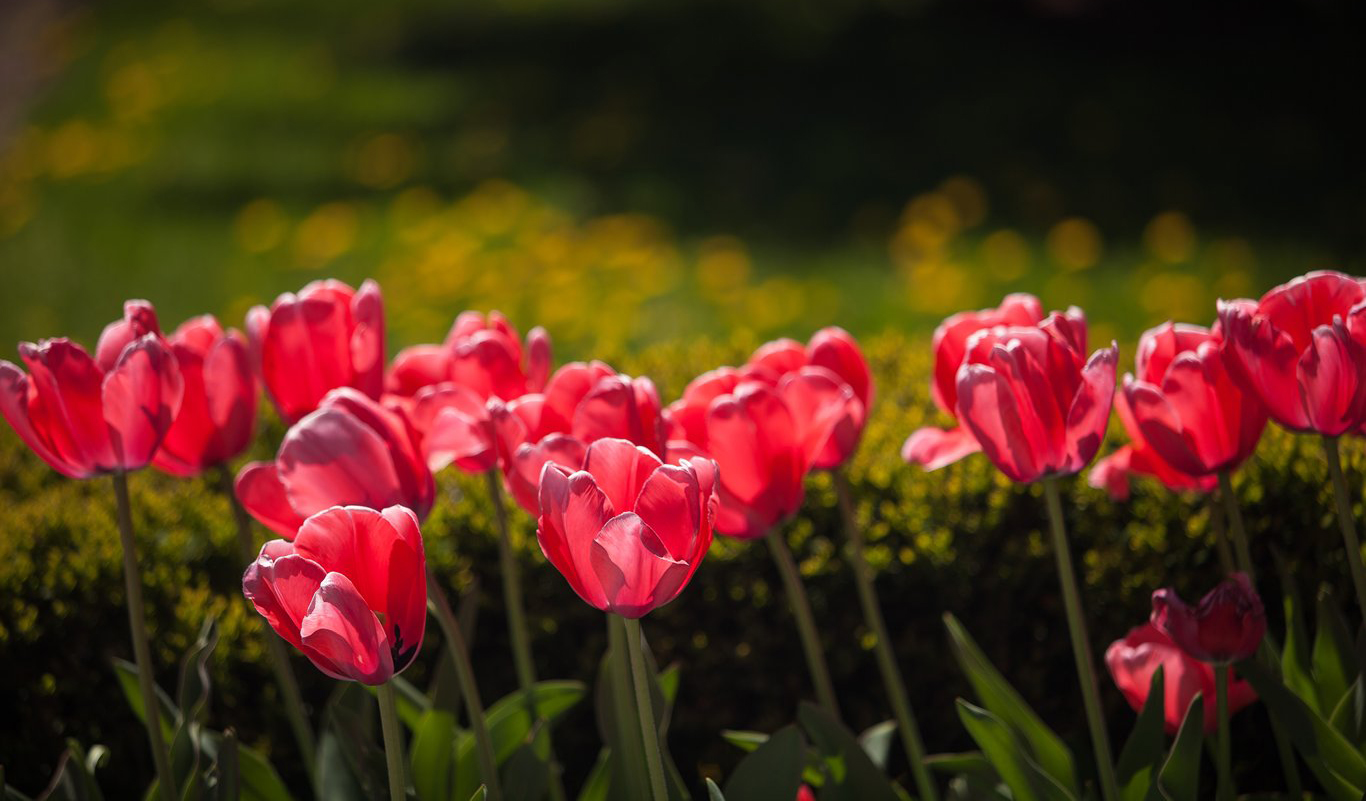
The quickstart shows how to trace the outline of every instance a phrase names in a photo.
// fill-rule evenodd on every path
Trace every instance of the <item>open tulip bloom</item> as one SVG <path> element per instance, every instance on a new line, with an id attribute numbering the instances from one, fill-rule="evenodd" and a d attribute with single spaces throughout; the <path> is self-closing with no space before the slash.
<path id="1" fill-rule="evenodd" d="M 1249 682 L 1231 677 L 1233 668 L 1227 665 L 1213 666 L 1192 656 L 1155 625 L 1150 622 L 1134 628 L 1123 638 L 1112 643 L 1105 653 L 1105 662 L 1116 685 L 1135 712 L 1142 710 L 1148 699 L 1153 675 L 1160 667 L 1163 671 L 1163 711 L 1164 727 L 1168 734 L 1176 733 L 1195 695 L 1201 695 L 1205 713 L 1203 719 L 1205 734 L 1213 734 L 1217 728 L 1215 670 L 1225 671 L 1230 679 L 1228 692 L 1229 715 L 1256 701 L 1256 695 Z"/>
<path id="2" fill-rule="evenodd" d="M 254 430 L 257 407 L 257 389 L 245 338 L 235 330 L 224 331 L 213 316 L 205 315 L 185 322 L 167 339 L 183 377 L 184 387 L 183 400 L 153 460 L 153 466 L 173 475 L 187 477 L 224 464 L 242 453 L 250 444 Z"/>
<path id="3" fill-rule="evenodd" d="M 484 399 L 492 397 L 509 400 L 543 390 L 549 375 L 552 357 L 550 340 L 545 330 L 539 326 L 529 331 L 524 345 L 515 327 L 498 311 L 487 314 L 467 310 L 457 317 L 443 344 L 412 346 L 401 351 L 395 359 L 386 380 L 387 392 L 412 397 L 422 388 L 450 381 L 467 388 Z"/>
<path id="4" fill-rule="evenodd" d="M 367 280 L 357 291 L 340 281 L 328 280 L 311 282 L 298 293 L 287 293 L 278 297 L 271 307 L 257 306 L 248 311 L 246 325 L 254 367 L 284 422 L 293 423 L 315 409 L 331 389 L 350 387 L 377 401 L 384 387 L 384 316 L 380 289 L 374 281 Z"/>

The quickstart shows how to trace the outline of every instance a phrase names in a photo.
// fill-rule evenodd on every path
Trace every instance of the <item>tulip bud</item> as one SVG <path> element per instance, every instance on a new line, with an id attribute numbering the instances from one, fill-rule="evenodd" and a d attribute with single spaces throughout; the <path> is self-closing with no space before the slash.
<path id="1" fill-rule="evenodd" d="M 1222 665 L 1248 658 L 1256 651 L 1266 631 L 1266 620 L 1263 604 L 1245 573 L 1235 573 L 1210 592 L 1194 607 L 1189 606 L 1170 588 L 1157 590 L 1152 597 L 1152 623 L 1188 654 L 1202 661 Z"/>

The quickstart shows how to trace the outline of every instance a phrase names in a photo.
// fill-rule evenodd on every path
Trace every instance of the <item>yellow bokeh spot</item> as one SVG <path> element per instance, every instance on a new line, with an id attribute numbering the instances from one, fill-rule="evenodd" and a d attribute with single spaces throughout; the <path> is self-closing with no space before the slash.
<path id="1" fill-rule="evenodd" d="M 348 251 L 354 245 L 358 227 L 358 217 L 355 209 L 349 203 L 333 202 L 321 206 L 300 222 L 294 237 L 294 251 L 296 259 L 302 264 L 308 266 L 318 266 L 334 259 Z"/>
<path id="2" fill-rule="evenodd" d="M 1155 319 L 1190 320 L 1203 320 L 1213 315 L 1212 299 L 1208 298 L 1205 284 L 1195 276 L 1181 272 L 1169 271 L 1154 274 L 1144 282 L 1139 291 L 1139 304 Z"/>
<path id="3" fill-rule="evenodd" d="M 1067 270 L 1080 270 L 1092 267 L 1100 260 L 1103 248 L 1100 232 L 1094 224 L 1084 218 L 1072 217 L 1063 220 L 1054 225 L 1047 234 L 1046 247 L 1051 258 L 1061 267 Z"/>
<path id="4" fill-rule="evenodd" d="M 240 210 L 236 216 L 233 227 L 234 239 L 241 249 L 250 253 L 263 253 L 276 247 L 282 242 L 288 227 L 288 219 L 278 203 L 269 199 L 258 199 L 249 203 Z"/>
<path id="5" fill-rule="evenodd" d="M 78 118 L 64 123 L 51 133 L 47 141 L 47 160 L 49 169 L 53 176 L 60 179 L 72 177 L 88 171 L 93 168 L 98 157 L 99 142 L 97 134 L 89 122 Z"/>
<path id="6" fill-rule="evenodd" d="M 927 261 L 913 267 L 909 272 L 909 304 L 913 310 L 928 313 L 946 313 L 964 305 L 967 282 L 967 273 L 959 266 L 933 261 Z"/>
<path id="7" fill-rule="evenodd" d="M 156 73 L 144 62 L 134 61 L 114 70 L 106 80 L 104 90 L 107 103 L 115 116 L 124 119 L 134 120 L 146 117 L 163 104 L 165 94 Z"/>
<path id="8" fill-rule="evenodd" d="M 1218 276 L 1214 283 L 1214 289 L 1218 297 L 1228 299 L 1244 297 L 1252 297 L 1255 291 L 1253 277 L 1257 264 L 1255 252 L 1246 240 L 1237 237 L 1218 240 L 1211 244 L 1207 252 L 1208 259 Z"/>
<path id="9" fill-rule="evenodd" d="M 384 133 L 366 138 L 356 148 L 351 165 L 351 174 L 356 181 L 365 186 L 378 189 L 392 188 L 403 182 L 412 174 L 417 162 L 417 145 L 411 138 L 392 133 Z"/>
<path id="10" fill-rule="evenodd" d="M 973 228 L 983 223 L 989 209 L 985 190 L 979 182 L 971 177 L 958 175 L 945 179 L 939 190 L 954 206 L 958 221 L 962 228 Z"/>
<path id="11" fill-rule="evenodd" d="M 701 245 L 697 263 L 697 279 L 704 296 L 720 301 L 735 297 L 737 292 L 749 281 L 751 262 L 748 251 L 741 241 L 733 237 L 724 236 L 707 239 Z"/>
<path id="12" fill-rule="evenodd" d="M 1191 222 L 1185 214 L 1175 211 L 1168 211 L 1157 215 L 1148 223 L 1143 233 L 1143 242 L 1148 251 L 1157 259 L 1168 264 L 1178 264 L 1189 260 L 1193 254 L 1196 242 L 1195 231 Z"/>
<path id="13" fill-rule="evenodd" d="M 1004 229 L 989 234 L 979 245 L 979 256 L 982 264 L 991 276 L 1001 282 L 1008 282 L 1020 279 L 1029 271 L 1030 261 L 1030 246 L 1023 236 L 1014 230 Z"/>

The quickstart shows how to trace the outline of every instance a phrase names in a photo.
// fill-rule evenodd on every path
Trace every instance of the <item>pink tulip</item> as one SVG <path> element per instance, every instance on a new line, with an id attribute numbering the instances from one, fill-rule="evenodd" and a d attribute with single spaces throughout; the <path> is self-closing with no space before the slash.
<path id="1" fill-rule="evenodd" d="M 932 399 L 942 412 L 957 418 L 957 375 L 967 352 L 969 339 L 979 331 L 1000 327 L 1026 327 L 1038 325 L 1044 318 L 1041 304 L 1034 296 L 1020 293 L 1006 296 L 998 308 L 960 312 L 944 320 L 935 330 L 932 341 L 935 359 L 931 388 Z M 970 431 L 961 425 L 949 430 L 928 427 L 919 429 L 906 440 L 902 450 L 903 459 L 931 471 L 946 466 L 980 450 L 980 446 Z"/>
<path id="2" fill-rule="evenodd" d="M 1170 637 L 1175 644 L 1195 659 L 1216 664 L 1226 664 L 1248 658 L 1255 653 L 1265 633 L 1266 621 L 1263 604 L 1245 573 L 1235 573 L 1209 593 L 1194 607 L 1189 606 L 1170 588 L 1158 590 L 1152 596 L 1152 624 Z"/>
<path id="3" fill-rule="evenodd" d="M 493 397 L 507 401 L 544 388 L 549 375 L 552 355 L 549 337 L 543 328 L 537 327 L 528 332 L 524 346 L 516 329 L 496 310 L 487 315 L 467 310 L 459 315 L 442 345 L 419 345 L 402 350 L 395 359 L 387 380 L 388 392 L 411 397 L 423 388 L 449 381 L 465 387 L 486 400 Z"/>
<path id="4" fill-rule="evenodd" d="M 433 478 L 415 440 L 416 436 L 401 410 L 385 407 L 354 390 L 347 388 L 331 391 L 316 410 L 288 429 L 274 462 L 253 462 L 243 467 L 236 480 L 236 493 L 244 508 L 261 523 L 290 540 L 306 518 L 332 506 L 356 504 L 378 509 L 401 504 L 424 519 L 432 507 L 435 491 Z"/>
<path id="5" fill-rule="evenodd" d="M 806 346 L 789 339 L 780 339 L 760 347 L 749 361 L 750 367 L 768 371 L 782 380 L 795 375 L 818 375 L 835 382 L 847 386 L 850 391 L 837 423 L 812 464 L 812 469 L 834 469 L 845 463 L 857 447 L 873 397 L 873 381 L 866 361 L 856 341 L 842 328 L 830 327 L 817 332 Z M 800 416 L 807 411 L 793 409 Z"/>
<path id="6" fill-rule="evenodd" d="M 407 405 L 410 420 L 421 439 L 421 449 L 430 470 L 436 472 L 452 464 L 464 472 L 479 473 L 508 462 L 517 448 L 525 442 L 539 419 L 540 395 L 527 395 L 505 404 L 496 398 L 482 399 L 474 391 L 453 382 L 444 382 L 420 389 Z"/>
<path id="7" fill-rule="evenodd" d="M 30 373 L 7 361 L 0 361 L 0 410 L 18 435 L 42 460 L 67 477 L 84 478 L 115 471 L 139 469 L 149 463 L 174 420 L 184 393 L 184 382 L 173 352 L 162 339 L 153 308 L 147 301 L 136 300 L 125 303 L 125 318 L 106 327 L 97 347 L 97 357 L 92 359 L 82 347 L 63 338 L 21 343 L 18 351 Z"/>
<path id="8" fill-rule="evenodd" d="M 321 511 L 307 519 L 290 539 L 269 541 L 243 576 L 243 593 L 279 635 L 305 654 L 321 671 L 336 679 L 381 686 L 413 661 L 424 636 L 426 613 L 425 550 L 416 516 L 407 508 L 392 505 L 381 512 L 358 506 L 338 506 Z"/>
<path id="9" fill-rule="evenodd" d="M 187 477 L 227 462 L 242 453 L 250 444 L 254 430 L 257 406 L 257 386 L 251 369 L 246 340 L 235 330 L 223 331 L 214 317 L 206 315 L 185 322 L 170 337 L 169 342 L 184 379 L 183 401 L 153 460 L 153 465 L 173 475 Z"/>
<path id="10" fill-rule="evenodd" d="M 1153 675 L 1160 666 L 1163 670 L 1164 688 L 1164 726 L 1168 734 L 1174 734 L 1178 729 L 1196 693 L 1201 693 L 1204 710 L 1204 730 L 1206 734 L 1213 733 L 1217 727 L 1214 667 L 1190 656 L 1151 622 L 1130 630 L 1126 637 L 1111 644 L 1105 655 L 1106 664 L 1118 688 L 1135 711 L 1140 711 L 1147 701 Z M 1256 701 L 1256 694 L 1250 684 L 1233 676 L 1233 667 L 1223 666 L 1217 669 L 1229 671 L 1229 715 Z"/>
<path id="11" fill-rule="evenodd" d="M 1036 327 L 1000 327 L 979 331 L 970 338 L 957 381 L 957 416 L 990 460 L 1013 481 L 1028 482 L 1049 476 L 1078 473 L 1094 458 L 1106 430 L 1114 392 L 1117 346 L 1099 350 L 1084 362 L 1087 326 L 1080 310 L 1072 308 L 1066 314 L 1054 313 Z"/>
<path id="12" fill-rule="evenodd" d="M 340 281 L 328 280 L 309 283 L 297 295 L 289 292 L 278 297 L 270 309 L 257 305 L 247 315 L 247 333 L 256 370 L 284 422 L 293 423 L 315 409 L 331 389 L 350 387 L 375 400 L 381 396 L 384 380 L 384 318 L 380 289 L 374 281 L 366 280 L 358 292 Z"/>
<path id="13" fill-rule="evenodd" d="M 1260 398 L 1275 421 L 1294 431 L 1312 431 L 1331 438 L 1358 429 L 1366 419 L 1366 289 L 1358 279 L 1334 271 L 1313 272 L 1270 290 L 1257 303 L 1245 300 L 1219 303 L 1219 314 L 1226 340 L 1223 352 L 1229 372 L 1247 391 Z"/>
<path id="14" fill-rule="evenodd" d="M 541 475 L 538 539 L 544 554 L 585 602 L 599 609 L 635 619 L 675 599 L 691 578 L 710 546 L 716 503 L 713 490 L 716 468 L 708 459 L 692 458 L 667 466 L 651 451 L 625 440 L 610 438 L 595 441 L 588 449 L 582 470 L 572 472 L 554 464 L 546 464 Z"/>
<path id="15" fill-rule="evenodd" d="M 1167 323 L 1143 334 L 1135 360 L 1138 377 L 1127 373 L 1115 405 L 1132 442 L 1109 459 L 1128 459 L 1130 471 L 1151 474 L 1173 489 L 1212 490 L 1218 472 L 1234 470 L 1254 452 L 1267 420 L 1265 408 L 1257 397 L 1244 392 L 1228 373 L 1220 349 L 1222 340 L 1218 327 L 1213 331 L 1196 326 Z M 1092 473 L 1093 484 L 1104 478 L 1102 464 Z"/>

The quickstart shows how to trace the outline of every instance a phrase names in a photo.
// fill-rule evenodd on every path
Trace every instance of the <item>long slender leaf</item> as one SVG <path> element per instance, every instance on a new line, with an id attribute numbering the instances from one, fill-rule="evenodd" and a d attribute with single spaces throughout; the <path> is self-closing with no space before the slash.
<path id="1" fill-rule="evenodd" d="M 581 789 L 577 801 L 606 801 L 610 776 L 609 762 L 611 758 L 611 753 L 608 748 L 603 748 Z"/>
<path id="2" fill-rule="evenodd" d="M 433 709 L 424 714 L 414 730 L 410 751 L 410 768 L 416 794 L 421 801 L 443 801 L 455 797 L 454 792 L 456 785 L 456 759 L 455 746 L 457 738 L 457 729 L 454 717 L 443 710 Z"/>
<path id="3" fill-rule="evenodd" d="M 1306 703 L 1316 712 L 1320 711 L 1318 705 L 1318 694 L 1314 685 L 1312 658 L 1312 647 L 1309 640 L 1308 627 L 1304 619 L 1303 606 L 1296 582 L 1290 572 L 1283 571 L 1282 579 L 1285 588 L 1284 607 L 1286 622 L 1286 643 L 1282 652 L 1281 671 L 1285 686 Z"/>
<path id="4" fill-rule="evenodd" d="M 725 794 L 736 799 L 752 799 L 756 801 L 793 801 L 800 787 L 802 771 L 805 765 L 806 742 L 797 727 L 791 724 L 777 731 L 763 744 L 741 761 L 725 785 Z"/>
<path id="5" fill-rule="evenodd" d="M 868 756 L 853 734 L 823 709 L 808 702 L 801 702 L 797 719 L 828 767 L 820 796 L 823 801 L 881 801 L 896 801 L 897 796 L 891 784 Z"/>
<path id="6" fill-rule="evenodd" d="M 1147 797 L 1152 780 L 1165 756 L 1164 720 L 1165 692 L 1164 668 L 1160 666 L 1153 673 L 1146 702 L 1137 719 L 1133 730 L 1119 756 L 1116 771 L 1124 801 L 1140 801 Z"/>
<path id="7" fill-rule="evenodd" d="M 1317 606 L 1317 625 L 1312 654 L 1313 673 L 1318 701 L 1317 710 L 1325 717 L 1330 717 L 1360 672 L 1355 663 L 1354 645 L 1345 620 L 1326 587 L 1319 594 Z"/>
<path id="8" fill-rule="evenodd" d="M 708 797 L 709 801 L 726 801 L 721 790 L 711 778 L 705 778 L 705 785 L 708 792 Z"/>
<path id="9" fill-rule="evenodd" d="M 1204 704 L 1202 694 L 1198 692 L 1191 701 L 1170 753 L 1159 774 L 1158 781 L 1163 794 L 1171 801 L 1199 801 L 1200 761 L 1204 735 Z"/>
<path id="10" fill-rule="evenodd" d="M 1018 801 L 1063 801 L 1073 797 L 1032 761 L 1024 745 L 1011 727 L 988 710 L 959 699 L 957 705 L 960 719 L 976 744 Z"/>

